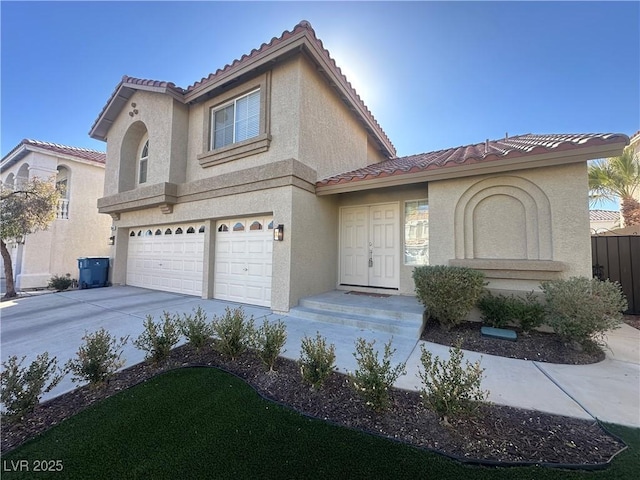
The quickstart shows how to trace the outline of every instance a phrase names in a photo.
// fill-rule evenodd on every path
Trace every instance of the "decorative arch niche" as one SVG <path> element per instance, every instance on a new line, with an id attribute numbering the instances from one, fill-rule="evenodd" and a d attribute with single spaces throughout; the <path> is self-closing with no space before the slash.
<path id="1" fill-rule="evenodd" d="M 514 176 L 501 176 L 481 180 L 469 187 L 459 199 L 455 209 L 455 251 L 457 259 L 503 259 L 526 260 L 552 260 L 552 237 L 550 204 L 547 196 L 538 186 L 526 179 Z"/>
<path id="2" fill-rule="evenodd" d="M 138 176 L 137 168 L 141 142 L 148 132 L 146 125 L 141 121 L 137 121 L 132 123 L 123 138 L 120 150 L 119 167 L 120 167 L 118 191 L 121 192 L 132 190 L 136 187 L 136 180 Z"/>

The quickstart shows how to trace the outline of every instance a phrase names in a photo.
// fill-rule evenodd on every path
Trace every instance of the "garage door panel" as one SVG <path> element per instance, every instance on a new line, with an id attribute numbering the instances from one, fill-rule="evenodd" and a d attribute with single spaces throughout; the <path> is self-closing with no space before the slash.
<path id="1" fill-rule="evenodd" d="M 264 306 L 270 306 L 271 298 L 271 288 L 272 238 L 273 230 L 252 230 L 248 229 L 241 231 L 216 232 L 216 244 L 214 276 L 214 297 L 221 299 Z M 271 216 L 258 218 L 230 219 L 218 222 L 218 227 L 222 224 L 233 225 L 240 223 L 247 226 L 260 224 L 267 226 L 272 220 Z"/>
<path id="2" fill-rule="evenodd" d="M 204 247 L 204 233 L 198 233 L 183 235 L 178 235 L 164 233 L 160 235 L 152 235 L 129 237 L 129 241 L 127 269 L 127 284 L 166 291 L 196 295 L 200 296 L 202 292 L 202 267 Z M 174 232 L 179 227 L 186 231 L 187 226 L 172 225 L 159 227 L 146 227 L 141 231 L 148 231 Z M 142 228 L 135 228 L 135 232 Z"/>

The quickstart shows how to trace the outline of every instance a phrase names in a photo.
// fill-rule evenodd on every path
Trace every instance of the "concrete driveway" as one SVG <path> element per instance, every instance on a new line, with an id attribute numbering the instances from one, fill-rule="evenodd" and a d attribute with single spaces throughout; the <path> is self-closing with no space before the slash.
<path id="1" fill-rule="evenodd" d="M 206 312 L 209 320 L 215 315 L 222 315 L 226 307 L 236 308 L 240 304 L 130 287 L 111 287 L 36 295 L 0 303 L 0 357 L 4 362 L 10 355 L 27 356 L 26 363 L 47 350 L 62 365 L 76 353 L 85 332 L 93 332 L 102 327 L 117 337 L 129 335 L 131 339 L 125 348 L 126 367 L 144 360 L 144 353 L 133 346 L 131 341 L 141 333 L 144 319 L 148 314 L 158 319 L 165 310 L 171 313 L 189 313 L 199 306 Z M 609 349 L 605 361 L 592 365 L 560 365 L 504 358 L 472 352 L 463 352 L 469 361 L 480 359 L 485 372 L 482 388 L 490 390 L 489 400 L 499 404 L 588 419 L 595 417 L 605 421 L 640 427 L 640 331 L 624 324 L 621 329 L 608 333 Z M 355 340 L 360 336 L 381 346 L 391 338 L 390 334 L 342 325 L 317 322 L 275 314 L 267 308 L 243 305 L 244 311 L 260 325 L 265 317 L 274 322 L 281 318 L 287 325 L 287 341 L 283 357 L 299 359 L 301 339 L 319 332 L 335 345 L 337 369 L 342 372 L 353 371 L 357 365 L 353 356 Z M 407 361 L 407 374 L 396 381 L 396 386 L 407 389 L 419 389 L 418 371 L 421 345 L 442 358 L 448 358 L 448 349 L 443 346 L 397 335 L 393 339 L 394 361 Z M 76 387 L 69 376 L 43 399 L 52 398 Z"/>

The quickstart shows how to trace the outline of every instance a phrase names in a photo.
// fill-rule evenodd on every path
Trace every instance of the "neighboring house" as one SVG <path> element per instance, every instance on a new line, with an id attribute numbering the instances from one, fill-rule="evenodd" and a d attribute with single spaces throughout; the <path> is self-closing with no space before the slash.
<path id="1" fill-rule="evenodd" d="M 620 227 L 621 221 L 621 215 L 619 211 L 599 210 L 589 210 L 590 222 L 590 231 L 592 235 L 604 233 Z"/>
<path id="2" fill-rule="evenodd" d="M 529 290 L 538 286 L 539 280 L 591 274 L 588 203 L 587 160 L 619 155 L 629 138 L 621 134 L 525 135 L 397 159 L 393 144 L 337 67 L 307 21 L 189 87 L 180 88 L 171 83 L 123 77 L 90 130 L 91 137 L 108 142 L 104 197 L 98 200 L 99 212 L 111 214 L 117 229 L 112 282 L 267 306 L 276 311 L 288 311 L 300 298 L 335 289 L 414 294 L 413 268 L 424 263 L 462 265 L 485 271 L 493 288 Z"/>
<path id="3" fill-rule="evenodd" d="M 21 244 L 7 239 L 12 256 L 17 289 L 45 288 L 52 276 L 70 274 L 72 278 L 78 279 L 78 258 L 88 256 L 109 256 L 111 250 L 108 245 L 111 229 L 111 220 L 109 216 L 99 214 L 96 205 L 97 200 L 103 193 L 106 154 L 102 152 L 27 139 L 26 138 L 0 161 L 0 172 L 3 183 L 14 188 L 34 177 L 55 181 L 62 195 L 56 213 L 56 218 L 47 230 L 27 235 Z"/>

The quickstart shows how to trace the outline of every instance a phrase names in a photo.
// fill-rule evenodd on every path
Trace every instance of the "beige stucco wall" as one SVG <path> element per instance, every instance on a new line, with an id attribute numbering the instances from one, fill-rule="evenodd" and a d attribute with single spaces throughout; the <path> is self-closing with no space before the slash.
<path id="1" fill-rule="evenodd" d="M 14 176 L 22 165 L 28 164 L 30 168 L 30 177 L 48 178 L 57 171 L 58 166 L 64 166 L 69 170 L 68 191 L 69 206 L 68 218 L 56 218 L 46 231 L 40 231 L 27 236 L 24 245 L 14 249 L 22 249 L 20 265 L 14 265 L 14 274 L 18 273 L 16 277 L 16 287 L 22 289 L 39 288 L 46 287 L 52 275 L 69 275 L 73 278 L 78 278 L 77 258 L 88 256 L 109 256 L 108 240 L 111 234 L 111 218 L 107 215 L 98 214 L 96 201 L 102 194 L 104 179 L 104 167 L 92 163 L 77 161 L 36 152 L 32 152 L 3 173 L 3 180 L 13 172 Z"/>
<path id="2" fill-rule="evenodd" d="M 586 163 L 580 163 L 506 173 L 433 182 L 429 183 L 430 223 L 430 259 L 432 264 L 466 264 L 473 267 L 485 267 L 504 271 L 497 275 L 524 277 L 509 270 L 533 269 L 528 278 L 491 278 L 490 287 L 500 289 L 530 290 L 539 286 L 541 277 L 562 278 L 591 275 L 591 253 L 589 235 L 587 168 Z"/>

